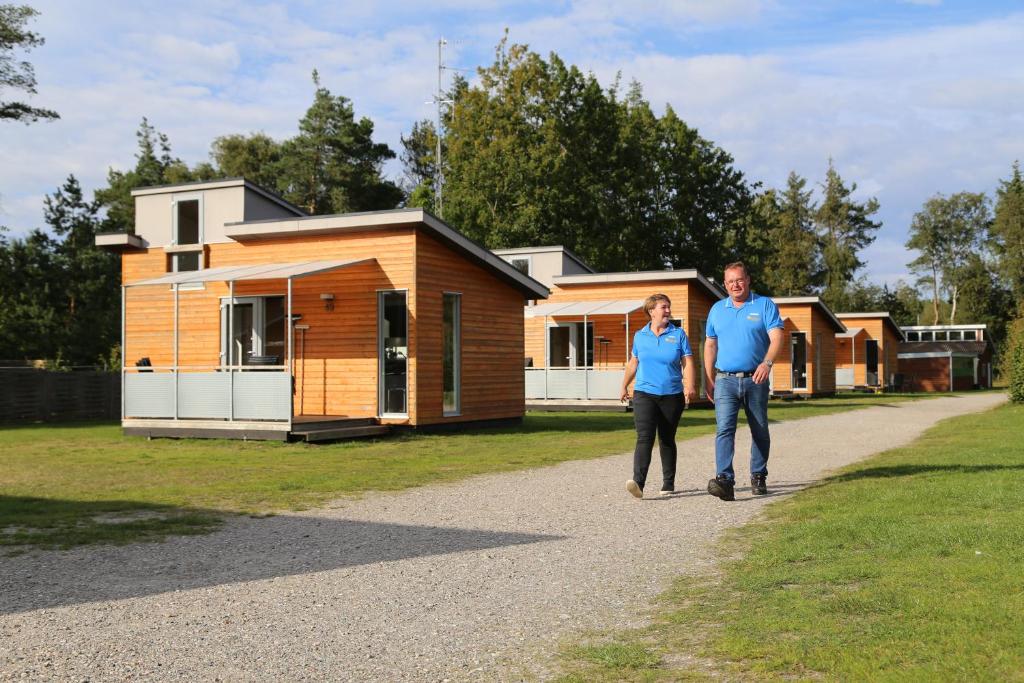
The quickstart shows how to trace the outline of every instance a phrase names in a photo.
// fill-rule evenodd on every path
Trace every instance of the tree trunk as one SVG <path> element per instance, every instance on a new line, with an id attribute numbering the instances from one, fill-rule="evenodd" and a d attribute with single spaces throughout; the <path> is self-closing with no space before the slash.
<path id="1" fill-rule="evenodd" d="M 955 324 L 955 318 L 957 309 L 958 291 L 958 287 L 954 286 L 952 293 L 952 305 L 950 318 L 949 323 L 951 325 Z"/>
<path id="2" fill-rule="evenodd" d="M 933 266 L 933 325 L 939 325 L 939 302 L 938 279 L 938 275 L 937 271 Z"/>

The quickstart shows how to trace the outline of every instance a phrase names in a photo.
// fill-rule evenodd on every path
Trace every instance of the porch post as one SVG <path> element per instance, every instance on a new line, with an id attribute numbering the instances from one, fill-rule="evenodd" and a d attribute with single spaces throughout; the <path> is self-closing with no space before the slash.
<path id="1" fill-rule="evenodd" d="M 545 372 L 544 379 L 544 399 L 548 401 L 548 387 L 550 359 L 549 339 L 548 320 L 548 316 L 545 314 L 543 323 L 544 349 Z"/>
<path id="2" fill-rule="evenodd" d="M 234 421 L 233 391 L 234 369 L 233 355 L 234 351 L 233 318 L 234 286 L 234 280 L 229 280 L 229 287 L 228 325 L 227 356 L 229 378 L 229 421 Z"/>
<path id="3" fill-rule="evenodd" d="M 173 384 L 174 396 L 174 419 L 177 420 L 179 412 L 178 407 L 178 373 L 179 329 L 179 286 L 176 282 L 173 286 L 174 309 L 173 314 L 174 325 L 173 342 L 173 369 L 172 369 L 174 380 Z"/>
<path id="4" fill-rule="evenodd" d="M 590 400 L 589 391 L 589 378 L 590 370 L 587 364 L 587 328 L 588 318 L 587 314 L 584 314 L 583 319 L 583 366 L 585 386 L 584 396 L 586 400 Z"/>
<path id="5" fill-rule="evenodd" d="M 290 276 L 287 281 L 287 359 L 289 382 L 289 392 L 290 406 L 288 422 L 289 422 L 289 432 L 291 430 L 294 413 L 294 392 L 292 389 L 292 382 L 294 382 L 293 353 L 294 353 L 293 342 L 293 330 L 292 307 L 293 300 L 292 293 L 293 280 Z"/>
<path id="6" fill-rule="evenodd" d="M 126 336 L 125 324 L 126 312 L 126 288 L 123 284 L 121 287 L 121 322 L 120 326 L 121 338 L 121 350 L 120 374 L 121 390 L 121 420 L 125 420 L 125 386 L 126 364 L 125 348 Z"/>
<path id="7" fill-rule="evenodd" d="M 629 312 L 626 312 L 625 317 L 625 363 L 628 364 L 630 357 L 629 332 Z"/>

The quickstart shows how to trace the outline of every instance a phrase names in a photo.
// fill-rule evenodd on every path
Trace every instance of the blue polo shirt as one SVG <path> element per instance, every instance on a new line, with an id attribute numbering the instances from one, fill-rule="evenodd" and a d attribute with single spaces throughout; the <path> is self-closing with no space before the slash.
<path id="1" fill-rule="evenodd" d="M 682 393 L 682 357 L 693 356 L 687 336 L 683 330 L 670 323 L 660 336 L 654 334 L 649 323 L 634 334 L 632 355 L 640 360 L 633 389 L 660 396 Z"/>
<path id="2" fill-rule="evenodd" d="M 748 298 L 739 306 L 734 306 L 731 298 L 727 297 L 715 303 L 710 310 L 706 327 L 706 337 L 717 339 L 717 351 L 716 368 L 728 372 L 743 372 L 752 371 L 763 361 L 770 343 L 768 330 L 785 327 L 777 307 L 770 298 L 750 292 Z"/>

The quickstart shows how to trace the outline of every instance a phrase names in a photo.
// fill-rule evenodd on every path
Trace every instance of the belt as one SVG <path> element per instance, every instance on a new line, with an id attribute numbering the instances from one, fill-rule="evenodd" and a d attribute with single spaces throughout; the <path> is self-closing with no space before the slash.
<path id="1" fill-rule="evenodd" d="M 741 378 L 752 377 L 755 371 L 743 371 L 735 372 L 723 371 L 716 368 L 717 374 L 727 376 Z"/>

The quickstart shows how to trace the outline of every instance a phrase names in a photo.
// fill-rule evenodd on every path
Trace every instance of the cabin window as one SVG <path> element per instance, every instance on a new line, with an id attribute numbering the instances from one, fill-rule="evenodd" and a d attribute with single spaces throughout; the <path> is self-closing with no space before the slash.
<path id="1" fill-rule="evenodd" d="M 532 276 L 532 261 L 531 257 L 527 255 L 528 256 L 514 256 L 506 257 L 506 260 L 516 269 L 528 276 Z"/>
<path id="2" fill-rule="evenodd" d="M 807 388 L 807 377 L 806 368 L 807 362 L 806 333 L 800 332 L 793 332 L 791 335 L 791 386 L 794 390 Z"/>
<path id="3" fill-rule="evenodd" d="M 378 340 L 379 376 L 378 391 L 379 409 L 382 416 L 407 416 L 408 368 L 408 334 L 407 291 L 378 291 Z"/>
<path id="4" fill-rule="evenodd" d="M 461 408 L 461 294 L 455 293 L 444 293 L 443 299 L 443 415 L 459 415 Z"/>
<path id="5" fill-rule="evenodd" d="M 173 204 L 173 226 L 172 245 L 175 249 L 171 256 L 171 270 L 176 272 L 196 271 L 202 269 L 203 240 L 202 201 L 200 197 L 177 198 Z"/>
<path id="6" fill-rule="evenodd" d="M 930 331 L 922 331 L 920 334 L 920 341 L 933 341 L 933 333 Z"/>
<path id="7" fill-rule="evenodd" d="M 952 330 L 948 332 L 948 337 L 949 341 L 961 341 L 963 338 L 963 333 L 958 330 Z"/>
<path id="8" fill-rule="evenodd" d="M 918 332 L 915 331 L 911 332 L 907 332 L 906 337 L 908 342 L 915 342 L 920 340 L 920 336 Z"/>
<path id="9" fill-rule="evenodd" d="M 261 297 L 236 297 L 229 306 L 230 298 L 221 299 L 221 354 L 222 364 L 232 366 L 265 365 L 275 366 L 286 364 L 285 351 L 286 328 L 285 319 L 285 298 L 281 296 L 265 296 Z"/>
<path id="10" fill-rule="evenodd" d="M 942 330 L 934 332 L 934 341 L 947 341 L 948 337 L 947 336 L 947 331 Z"/>
<path id="11" fill-rule="evenodd" d="M 584 328 L 584 322 L 574 322 L 570 323 L 559 323 L 548 327 L 548 348 L 549 352 L 548 367 L 581 368 L 593 366 L 594 356 L 594 327 L 592 322 L 588 322 Z"/>

